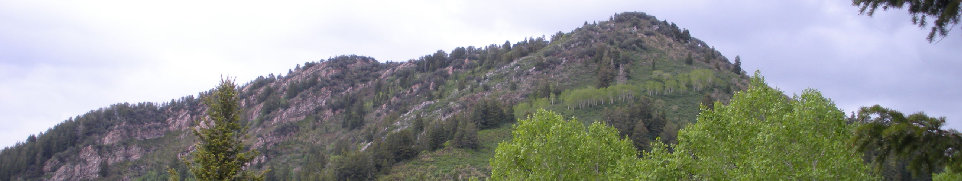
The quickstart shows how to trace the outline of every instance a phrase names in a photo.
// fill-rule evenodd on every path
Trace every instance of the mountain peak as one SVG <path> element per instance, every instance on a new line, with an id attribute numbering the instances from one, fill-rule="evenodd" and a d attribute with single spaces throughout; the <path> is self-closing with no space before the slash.
<path id="1" fill-rule="evenodd" d="M 382 63 L 370 57 L 351 55 L 340 56 L 296 66 L 285 76 L 261 76 L 241 87 L 239 96 L 252 147 L 263 153 L 251 167 L 271 169 L 270 178 L 289 178 L 370 179 L 376 176 L 391 178 L 415 178 L 408 174 L 427 174 L 428 178 L 452 178 L 448 174 L 485 177 L 486 161 L 497 143 L 510 137 L 510 123 L 537 108 L 548 109 L 586 121 L 604 121 L 616 125 L 632 125 L 636 120 L 657 119 L 662 121 L 634 139 L 645 142 L 657 136 L 671 142 L 676 131 L 693 120 L 702 101 L 725 100 L 735 91 L 747 86 L 747 77 L 718 52 L 676 25 L 639 12 L 616 13 L 610 20 L 585 25 L 568 33 L 559 32 L 548 39 L 540 37 L 479 47 L 457 47 L 450 51 L 439 51 L 402 63 Z M 205 94 L 196 97 L 189 96 L 158 106 L 114 106 L 91 112 L 60 124 L 28 141 L 3 150 L 0 154 L 0 180 L 55 178 L 69 180 L 98 179 L 166 179 L 166 167 L 188 172 L 180 160 L 192 149 L 194 139 L 187 129 L 196 125 L 193 120 L 203 117 L 204 107 L 200 100 Z M 461 172 L 441 173 L 432 170 L 453 168 Z M 478 126 L 471 131 L 467 124 Z M 623 134 L 632 135 L 628 128 Z"/>

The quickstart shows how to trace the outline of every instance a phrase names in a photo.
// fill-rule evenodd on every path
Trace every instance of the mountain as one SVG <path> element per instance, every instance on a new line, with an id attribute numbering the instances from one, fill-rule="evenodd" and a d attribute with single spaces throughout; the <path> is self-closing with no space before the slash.
<path id="1" fill-rule="evenodd" d="M 488 161 L 498 143 L 511 138 L 511 123 L 539 108 L 549 109 L 587 122 L 600 121 L 614 126 L 641 149 L 657 137 L 670 143 L 679 129 L 695 120 L 700 105 L 727 100 L 733 92 L 747 87 L 748 78 L 741 69 L 704 42 L 691 36 L 688 31 L 644 13 L 628 12 L 614 15 L 607 21 L 588 23 L 570 32 L 481 47 L 457 47 L 449 52 L 441 50 L 406 62 L 381 62 L 370 57 L 351 55 L 298 65 L 287 74 L 262 76 L 240 87 L 240 103 L 244 110 L 242 118 L 249 127 L 246 142 L 261 153 L 250 167 L 256 170 L 270 169 L 269 180 L 418 179 L 465 179 L 471 177 L 486 177 L 490 172 Z M 189 132 L 204 115 L 206 109 L 201 100 L 208 95 L 208 91 L 161 103 L 116 104 L 68 119 L 44 132 L 0 151 L 0 180 L 159 180 L 168 178 L 167 168 L 189 173 L 181 160 L 192 150 L 196 137 Z"/>

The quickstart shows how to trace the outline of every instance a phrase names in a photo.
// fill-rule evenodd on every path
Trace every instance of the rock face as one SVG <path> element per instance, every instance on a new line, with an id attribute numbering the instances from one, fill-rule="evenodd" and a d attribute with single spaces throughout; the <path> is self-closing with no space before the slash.
<path id="1" fill-rule="evenodd" d="M 55 171 L 50 180 L 90 180 L 99 177 L 100 165 L 104 160 L 97 153 L 92 146 L 86 146 L 81 151 L 78 160 L 61 166 Z"/>
<path id="2" fill-rule="evenodd" d="M 101 178 L 130 178 L 131 174 L 143 174 L 138 172 L 156 170 L 155 165 L 144 165 L 144 163 L 167 165 L 178 163 L 193 147 L 190 141 L 193 136 L 190 130 L 198 120 L 205 118 L 203 114 L 206 110 L 200 100 L 189 96 L 163 105 L 155 110 L 159 116 L 148 121 L 133 121 L 138 115 L 125 115 L 123 111 L 117 111 L 112 108 L 104 109 L 102 114 L 115 121 L 100 133 L 95 133 L 84 136 L 96 140 L 90 144 L 85 144 L 76 151 L 67 150 L 43 162 L 42 171 L 47 180 L 89 180 Z M 319 120 L 331 119 L 335 112 L 325 107 L 336 95 L 340 95 L 370 86 L 370 83 L 358 83 L 351 86 L 340 86 L 320 87 L 310 91 L 305 91 L 296 96 L 285 98 L 283 107 L 262 112 L 265 107 L 275 106 L 263 100 L 285 96 L 292 86 L 312 79 L 337 81 L 338 77 L 345 75 L 366 76 L 369 81 L 384 74 L 385 66 L 369 57 L 344 57 L 333 63 L 325 62 L 301 69 L 296 73 L 283 77 L 274 77 L 269 83 L 255 88 L 250 84 L 238 88 L 248 96 L 241 97 L 241 104 L 245 109 L 247 118 L 261 119 L 259 125 L 250 128 L 250 135 L 258 135 L 252 138 L 252 148 L 270 148 L 295 136 L 291 131 L 276 130 L 278 126 L 300 120 L 311 114 Z M 114 164 L 139 164 L 124 170 L 111 169 Z M 374 70 L 362 75 L 358 75 L 356 69 L 367 69 Z M 257 163 L 264 163 L 269 158 L 262 156 L 257 158 Z M 156 154 L 151 151 L 173 151 L 173 153 Z M 141 160 L 145 155 L 151 155 L 152 160 Z M 258 94 L 275 94 L 272 96 L 258 97 Z M 90 128 L 81 126 L 78 131 L 82 132 Z M 158 158 L 168 154 L 171 158 Z M 203 97 L 206 93 L 202 93 L 197 97 Z M 109 177 L 116 174 L 123 176 Z"/>
<path id="3" fill-rule="evenodd" d="M 145 153 L 143 149 L 137 146 L 117 147 L 107 150 L 99 150 L 93 146 L 88 146 L 81 149 L 80 153 L 76 159 L 68 162 L 62 162 L 53 159 L 49 160 L 45 163 L 44 172 L 52 172 L 51 176 L 48 180 L 91 180 L 102 177 L 104 173 L 108 173 L 106 169 L 109 165 L 139 159 Z"/>

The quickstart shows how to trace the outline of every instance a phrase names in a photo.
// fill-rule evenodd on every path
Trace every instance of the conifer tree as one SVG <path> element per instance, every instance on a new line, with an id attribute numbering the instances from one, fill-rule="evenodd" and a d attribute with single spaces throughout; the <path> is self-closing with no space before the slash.
<path id="1" fill-rule="evenodd" d="M 200 128 L 192 130 L 199 139 L 195 149 L 191 154 L 191 159 L 187 163 L 192 174 L 199 180 L 263 180 L 264 173 L 255 174 L 246 167 L 258 153 L 254 151 L 245 151 L 247 146 L 243 142 L 247 127 L 240 124 L 241 107 L 238 102 L 238 96 L 237 85 L 231 80 L 222 80 L 216 90 L 204 100 L 208 107 L 207 112 L 208 118 L 199 122 Z"/>
<path id="2" fill-rule="evenodd" d="M 740 56 L 736 56 L 734 62 L 733 72 L 737 74 L 741 74 L 742 69 L 741 68 L 741 63 Z"/>
<path id="3" fill-rule="evenodd" d="M 907 10 L 912 16 L 912 22 L 922 28 L 931 25 L 929 33 L 926 38 L 930 43 L 933 42 L 935 37 L 945 37 L 954 26 L 959 23 L 960 15 L 962 12 L 962 5 L 959 0 L 868 0 L 852 0 L 853 5 L 859 7 L 860 14 L 866 14 L 871 17 L 880 6 L 883 10 L 894 9 L 900 9 L 907 6 Z"/>
<path id="4" fill-rule="evenodd" d="M 922 112 L 907 115 L 895 110 L 882 107 L 878 104 L 870 107 L 864 107 L 859 110 L 857 120 L 859 125 L 855 130 L 851 142 L 858 150 L 866 154 L 877 168 L 881 169 L 887 162 L 904 160 L 908 162 L 907 168 L 915 174 L 924 177 L 930 175 L 936 177 L 962 177 L 962 151 L 959 151 L 962 146 L 962 135 L 956 131 L 943 129 L 945 117 L 930 117 Z"/>

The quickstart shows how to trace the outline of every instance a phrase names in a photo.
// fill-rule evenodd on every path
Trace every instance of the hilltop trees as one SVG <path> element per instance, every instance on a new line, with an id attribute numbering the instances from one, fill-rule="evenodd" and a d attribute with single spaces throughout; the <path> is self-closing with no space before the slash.
<path id="1" fill-rule="evenodd" d="M 935 36 L 945 37 L 955 24 L 959 24 L 960 13 L 962 10 L 962 5 L 959 0 L 903 0 L 899 1 L 887 0 L 852 0 L 853 5 L 860 8 L 860 13 L 872 16 L 880 6 L 884 11 L 890 8 L 895 9 L 899 9 L 907 5 L 909 13 L 913 15 L 912 22 L 922 28 L 928 26 L 931 19 L 934 17 L 935 19 L 929 33 L 926 38 L 929 42 L 933 42 Z"/>
<path id="2" fill-rule="evenodd" d="M 167 119 L 167 115 L 163 114 L 162 106 L 151 103 L 140 103 L 134 104 L 123 103 L 112 105 L 108 107 L 90 111 L 82 115 L 70 118 L 41 133 L 29 136 L 26 140 L 0 150 L 0 180 L 36 180 L 44 175 L 44 166 L 46 161 L 52 159 L 58 159 L 62 160 L 69 159 L 68 155 L 79 155 L 83 147 L 87 145 L 96 145 L 92 148 L 99 149 L 104 145 L 102 135 L 106 134 L 115 129 L 112 125 L 123 123 L 134 125 L 159 123 Z M 111 170 L 112 165 L 96 165 L 97 176 L 106 179 L 116 174 L 116 168 Z M 190 106 L 197 102 L 191 95 L 177 100 L 172 100 L 169 104 L 165 103 L 165 106 Z M 119 144 L 128 144 L 123 141 Z"/>
<path id="3" fill-rule="evenodd" d="M 188 163 L 192 174 L 197 178 L 201 180 L 263 180 L 263 173 L 257 174 L 245 169 L 258 153 L 254 151 L 246 151 L 246 146 L 242 143 L 247 127 L 240 124 L 241 108 L 238 103 L 237 87 L 232 80 L 224 79 L 211 95 L 204 100 L 208 107 L 208 119 L 200 121 L 201 128 L 192 131 L 199 139 L 195 151 L 191 153 L 191 159 Z"/>
<path id="4" fill-rule="evenodd" d="M 452 62 L 448 58 L 448 54 L 442 50 L 437 50 L 434 54 L 421 57 L 419 60 L 415 61 L 417 66 L 417 70 L 420 72 L 430 72 L 443 67 L 447 67 Z M 463 56 L 462 54 L 458 56 Z"/>
<path id="5" fill-rule="evenodd" d="M 741 66 L 741 61 L 740 56 L 736 56 L 734 62 L 734 66 L 732 70 L 733 72 L 737 74 L 741 74 L 742 69 Z"/>

